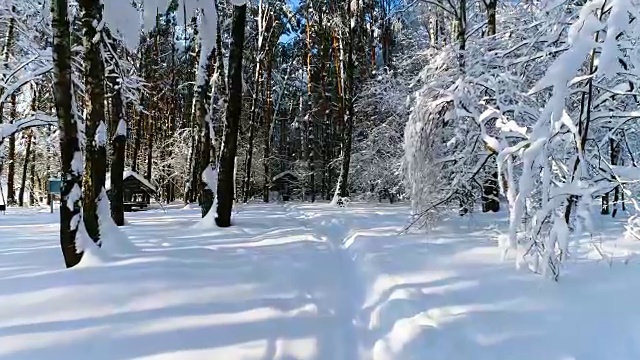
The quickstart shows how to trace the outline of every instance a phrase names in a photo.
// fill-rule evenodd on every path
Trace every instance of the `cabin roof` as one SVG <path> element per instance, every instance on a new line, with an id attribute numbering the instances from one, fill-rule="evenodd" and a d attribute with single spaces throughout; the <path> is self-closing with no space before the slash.
<path id="1" fill-rule="evenodd" d="M 155 193 L 157 191 L 155 186 L 141 175 L 136 172 L 128 170 L 123 172 L 123 180 L 132 179 L 138 182 L 146 188 L 146 190 L 151 191 Z M 109 172 L 106 176 L 105 186 L 105 190 L 108 191 L 111 189 L 111 177 Z"/>
<path id="2" fill-rule="evenodd" d="M 285 171 L 278 174 L 272 178 L 273 183 L 279 179 L 286 177 L 292 177 L 296 179 L 297 181 L 298 177 L 298 176 L 292 172 L 290 171 Z"/>

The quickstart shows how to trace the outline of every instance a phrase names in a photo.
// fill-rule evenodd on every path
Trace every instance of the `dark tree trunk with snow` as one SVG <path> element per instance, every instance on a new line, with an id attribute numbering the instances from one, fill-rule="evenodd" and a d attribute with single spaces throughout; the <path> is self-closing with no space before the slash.
<path id="1" fill-rule="evenodd" d="M 154 125 L 153 118 L 150 113 L 147 117 L 147 145 L 146 168 L 145 177 L 150 183 L 152 179 L 153 162 L 153 158 L 154 132 Z M 148 192 L 145 196 L 145 201 L 149 202 L 150 198 Z"/>
<path id="2" fill-rule="evenodd" d="M 14 16 L 11 16 L 6 31 L 2 53 L 2 60 L 4 63 L 3 69 L 8 73 L 10 72 L 9 63 L 11 54 L 15 40 L 15 28 L 16 20 Z M 15 204 L 15 195 L 13 185 L 13 177 L 8 175 L 8 181 L 7 185 L 8 193 L 5 201 L 9 204 Z M 13 134 L 9 138 L 9 171 L 11 172 L 13 166 L 11 163 L 13 159 L 10 154 L 15 152 L 15 138 Z M 0 104 L 0 124 L 4 123 L 3 122 L 4 102 Z M 0 154 L 0 176 L 2 173 L 5 159 L 1 156 L 4 154 Z M 3 95 L 5 91 L 5 87 L 0 87 L 0 95 Z M 10 12 L 15 13 L 16 9 L 13 5 Z M 5 75 L 1 75 L 1 79 L 5 79 Z"/>
<path id="3" fill-rule="evenodd" d="M 15 168 L 16 162 L 15 155 L 16 146 L 15 135 L 13 134 L 9 137 L 8 156 L 8 161 L 7 184 L 7 205 L 16 205 L 15 186 Z M 11 105 L 10 122 L 14 122 L 17 118 L 16 103 L 16 97 L 15 93 L 11 95 Z"/>
<path id="4" fill-rule="evenodd" d="M 249 134 L 245 162 L 245 177 L 243 182 L 244 186 L 243 195 L 243 202 L 247 203 L 251 195 L 252 188 L 251 183 L 251 177 L 254 145 L 256 126 L 258 115 L 258 103 L 262 85 L 262 58 L 261 49 L 258 49 L 258 55 L 256 61 L 256 68 L 254 76 L 254 87 L 252 101 L 249 124 Z"/>
<path id="5" fill-rule="evenodd" d="M 252 117 L 249 126 L 249 135 L 247 144 L 247 148 L 245 162 L 245 177 L 243 181 L 243 202 L 246 204 L 251 196 L 252 189 L 251 182 L 251 177 L 253 157 L 253 151 L 255 135 L 255 126 L 253 116 Z"/>
<path id="6" fill-rule="evenodd" d="M 27 174 L 29 169 L 29 165 L 31 164 L 31 175 L 30 184 L 31 188 L 30 195 L 30 204 L 33 205 L 34 188 L 35 184 L 34 179 L 34 166 L 35 156 L 31 154 L 36 152 L 31 150 L 33 145 L 34 139 L 34 134 L 33 130 L 29 130 L 28 135 L 27 142 L 27 146 L 25 150 L 25 156 L 24 160 L 20 191 L 19 194 L 19 206 L 24 206 L 24 197 L 26 185 Z M 34 113 L 37 111 L 38 93 L 35 87 L 32 94 L 31 107 L 31 112 Z M 34 159 L 30 162 L 31 157 Z"/>
<path id="7" fill-rule="evenodd" d="M 602 195 L 601 200 L 601 215 L 607 215 L 611 214 L 614 218 L 617 213 L 618 202 L 620 201 L 620 186 L 617 186 L 612 190 L 613 194 L 613 206 L 611 206 L 610 199 L 610 192 Z M 612 138 L 609 139 L 610 159 L 611 165 L 618 165 L 620 159 L 621 151 L 622 151 L 620 142 Z"/>
<path id="8" fill-rule="evenodd" d="M 132 160 L 131 169 L 134 172 L 138 172 L 138 160 L 142 142 L 143 131 L 142 130 L 143 122 L 143 118 L 144 114 L 140 111 L 136 111 L 137 118 L 135 124 L 135 135 L 134 144 L 133 148 L 131 162 Z M 144 105 L 144 100 L 140 102 Z"/>
<path id="9" fill-rule="evenodd" d="M 354 118 L 354 108 L 353 99 L 355 66 L 353 52 L 354 30 L 354 26 L 349 26 L 347 44 L 347 51 L 346 76 L 345 82 L 346 86 L 344 92 L 346 111 L 345 127 L 342 142 L 342 160 L 339 180 L 338 181 L 339 186 L 338 190 L 341 197 L 345 197 L 349 196 L 348 178 L 350 165 L 352 141 L 352 134 Z M 349 3 L 347 13 L 350 21 L 353 16 L 351 6 Z"/>
<path id="10" fill-rule="evenodd" d="M 100 232 L 98 218 L 98 205 L 105 183 L 107 162 L 106 145 L 107 138 L 106 127 L 104 120 L 105 113 L 104 100 L 104 67 L 100 42 L 93 40 L 99 35 L 95 24 L 100 24 L 102 19 L 102 6 L 100 0 L 80 0 L 79 4 L 82 11 L 83 43 L 85 51 L 84 73 L 85 77 L 85 92 L 87 96 L 85 133 L 86 137 L 85 148 L 85 169 L 83 185 L 83 219 L 89 237 L 96 243 L 100 245 Z"/>
<path id="11" fill-rule="evenodd" d="M 36 151 L 32 151 L 31 153 L 30 170 L 30 181 L 29 204 L 30 206 L 34 206 L 36 203 L 35 185 L 36 183 L 36 169 L 35 165 L 36 159 Z"/>
<path id="12" fill-rule="evenodd" d="M 60 141 L 62 181 L 60 216 L 60 239 L 63 256 L 67 267 L 73 267 L 80 262 L 82 255 L 76 248 L 76 236 L 81 216 L 82 169 L 78 163 L 81 159 L 81 152 L 77 124 L 74 117 L 72 103 L 70 26 L 68 18 L 68 5 L 66 0 L 52 0 L 51 6 L 53 35 L 54 83 L 53 95 L 54 94 Z"/>
<path id="13" fill-rule="evenodd" d="M 212 65 L 215 60 L 216 51 L 214 47 L 208 54 L 202 52 L 200 56 L 205 56 L 207 60 L 199 61 L 197 72 L 197 87 L 194 101 L 195 115 L 200 131 L 200 141 L 201 147 L 199 152 L 198 167 L 197 166 L 199 179 L 198 178 L 199 195 L 198 199 L 201 207 L 201 214 L 203 218 L 211 210 L 214 200 L 214 189 L 210 189 L 203 175 L 207 172 L 212 172 L 213 168 L 212 158 L 215 159 L 215 149 L 213 144 L 211 131 L 212 127 L 211 120 L 206 104 L 210 102 L 210 81 L 214 68 Z"/>
<path id="14" fill-rule="evenodd" d="M 269 47 L 266 58 L 266 70 L 265 91 L 266 103 L 264 113 L 263 164 L 263 202 L 269 202 L 269 185 L 271 176 L 270 171 L 270 152 L 271 130 L 273 119 L 272 81 L 272 53 Z"/>
<path id="15" fill-rule="evenodd" d="M 29 161 L 31 157 L 33 138 L 33 131 L 29 130 L 27 141 L 27 145 L 25 151 L 25 155 L 22 172 L 21 183 L 18 200 L 19 202 L 19 206 L 22 207 L 24 206 L 24 197 L 29 166 Z M 33 183 L 30 185 L 33 186 Z"/>
<path id="16" fill-rule="evenodd" d="M 123 177 L 125 162 L 125 151 L 127 136 L 127 128 L 121 90 L 121 85 L 116 77 L 110 77 L 110 85 L 113 93 L 111 100 L 110 122 L 111 132 L 111 145 L 110 198 L 111 202 L 110 207 L 111 216 L 116 225 L 121 226 L 125 225 L 124 208 L 124 192 Z"/>
<path id="17" fill-rule="evenodd" d="M 494 36 L 497 32 L 496 9 L 497 11 L 497 0 L 485 0 L 485 4 L 487 15 L 487 31 L 486 36 Z"/>
<path id="18" fill-rule="evenodd" d="M 234 174 L 239 122 L 242 110 L 242 62 L 246 15 L 246 5 L 241 6 L 234 6 L 233 15 L 229 61 L 229 97 L 227 107 L 224 140 L 220 162 L 220 167 L 217 194 L 218 198 L 216 223 L 220 227 L 231 227 L 231 214 L 234 197 Z"/>
<path id="19" fill-rule="evenodd" d="M 494 171 L 488 178 L 484 180 L 482 188 L 483 190 L 483 194 L 481 198 L 482 204 L 482 212 L 498 212 L 500 209 L 499 194 L 498 173 Z"/>

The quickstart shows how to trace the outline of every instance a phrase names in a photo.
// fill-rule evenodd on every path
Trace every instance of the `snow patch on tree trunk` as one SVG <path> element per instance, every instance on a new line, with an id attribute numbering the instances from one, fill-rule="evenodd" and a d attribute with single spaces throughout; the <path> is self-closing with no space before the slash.
<path id="1" fill-rule="evenodd" d="M 213 204 L 211 208 L 204 217 L 193 226 L 194 229 L 206 229 L 216 227 L 215 220 L 217 216 L 216 209 L 217 209 L 218 197 L 216 196 L 217 192 L 218 175 L 218 171 L 214 169 L 209 165 L 202 173 L 202 180 L 206 185 L 209 190 L 211 190 L 214 195 L 214 199 Z"/>
<path id="2" fill-rule="evenodd" d="M 83 253 L 81 261 L 72 269 L 81 268 L 100 267 L 111 260 L 107 254 L 99 248 L 87 233 L 84 225 L 81 225 L 78 230 L 76 241 L 79 252 Z"/>
<path id="3" fill-rule="evenodd" d="M 110 203 L 106 192 L 103 187 L 102 192 L 98 201 L 98 207 L 97 211 L 101 237 L 101 247 L 100 249 L 109 254 L 118 255 L 128 255 L 137 253 L 139 250 L 129 239 L 125 233 L 116 225 L 111 216 L 110 211 Z"/>

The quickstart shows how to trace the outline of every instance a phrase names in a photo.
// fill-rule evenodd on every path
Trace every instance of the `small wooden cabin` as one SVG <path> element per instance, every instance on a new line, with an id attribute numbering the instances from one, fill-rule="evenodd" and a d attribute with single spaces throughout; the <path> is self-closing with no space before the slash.
<path id="1" fill-rule="evenodd" d="M 132 171 L 124 171 L 123 175 L 124 197 L 124 209 L 128 212 L 134 211 L 134 209 L 141 210 L 147 208 L 150 203 L 150 199 L 156 197 L 156 187 L 141 175 Z M 111 176 L 109 172 L 106 178 L 105 187 L 108 196 L 111 198 Z"/>
<path id="2" fill-rule="evenodd" d="M 274 191 L 278 192 L 279 196 L 282 201 L 289 201 L 296 193 L 300 191 L 299 180 L 298 176 L 293 173 L 289 171 L 285 171 L 277 175 L 272 178 L 271 189 Z"/>

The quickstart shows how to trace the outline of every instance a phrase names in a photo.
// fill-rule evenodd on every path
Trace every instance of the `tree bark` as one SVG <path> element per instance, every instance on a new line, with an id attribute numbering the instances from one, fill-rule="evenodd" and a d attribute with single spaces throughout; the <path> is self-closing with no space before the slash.
<path id="1" fill-rule="evenodd" d="M 85 78 L 85 92 L 87 96 L 86 111 L 87 115 L 85 129 L 86 140 L 85 147 L 85 169 L 83 185 L 83 217 L 88 236 L 97 244 L 100 245 L 100 233 L 98 217 L 98 206 L 105 183 L 107 163 L 107 153 L 106 146 L 107 136 L 105 120 L 104 91 L 104 65 L 102 57 L 100 42 L 94 40 L 99 34 L 94 24 L 100 24 L 102 20 L 102 6 L 100 0 L 80 0 L 79 4 L 82 11 L 83 43 L 85 51 L 85 62 L 84 66 Z"/>
<path id="2" fill-rule="evenodd" d="M 247 203 L 251 195 L 251 175 L 253 156 L 253 152 L 255 132 L 255 119 L 253 114 L 250 119 L 249 130 L 249 136 L 247 146 L 247 150 L 245 160 L 245 177 L 243 181 L 244 188 L 243 193 L 243 202 Z M 257 91 L 257 85 L 256 88 Z M 254 113 L 254 111 L 251 112 Z"/>
<path id="3" fill-rule="evenodd" d="M 199 152 L 198 167 L 199 201 L 201 208 L 201 216 L 204 218 L 213 206 L 215 189 L 211 189 L 205 181 L 205 172 L 213 172 L 213 165 L 212 161 L 215 157 L 215 147 L 212 138 L 212 131 L 211 114 L 209 114 L 206 104 L 210 102 L 210 81 L 214 68 L 211 66 L 215 60 L 216 51 L 214 47 L 208 54 L 201 52 L 200 56 L 205 58 L 199 60 L 197 75 L 197 84 L 196 95 L 194 99 L 194 104 L 196 120 L 200 129 L 200 140 L 201 148 Z"/>
<path id="4" fill-rule="evenodd" d="M 265 90 L 263 72 L 265 68 L 270 66 L 271 56 L 271 44 L 272 40 L 274 19 L 272 11 L 269 6 L 261 0 L 259 1 L 257 46 L 256 67 L 254 82 L 255 86 L 253 95 L 250 122 L 250 130 L 246 160 L 245 181 L 244 202 L 246 203 L 251 195 L 253 188 L 251 185 L 251 174 L 255 136 L 258 129 L 258 118 L 262 119 L 262 124 L 267 120 L 264 114 L 258 117 L 258 108 L 262 100 L 261 97 L 263 90 L 265 94 L 271 90 Z M 270 127 L 267 127 L 265 131 L 270 132 Z"/>
<path id="5" fill-rule="evenodd" d="M 485 4 L 487 15 L 487 36 L 494 36 L 497 32 L 496 10 L 497 8 L 497 0 L 486 0 Z"/>
<path id="6" fill-rule="evenodd" d="M 82 156 L 78 134 L 78 127 L 73 113 L 72 100 L 70 28 L 67 0 L 52 0 L 51 5 L 52 25 L 53 31 L 54 93 L 56 111 L 58 122 L 61 157 L 62 183 L 60 215 L 60 237 L 61 247 L 66 266 L 70 268 L 78 264 L 82 257 L 82 252 L 77 251 L 76 242 L 76 234 L 81 221 L 81 205 L 82 169 L 78 164 Z"/>
<path id="7" fill-rule="evenodd" d="M 231 214 L 234 197 L 234 186 L 235 160 L 237 149 L 238 126 L 242 110 L 242 66 L 246 16 L 246 5 L 241 6 L 234 6 L 232 24 L 229 63 L 229 98 L 227 106 L 224 144 L 221 155 L 219 177 L 217 193 L 218 198 L 216 223 L 220 227 L 231 227 Z"/>
<path id="8" fill-rule="evenodd" d="M 124 193 L 123 176 L 125 164 L 125 151 L 127 135 L 127 128 L 126 119 L 124 111 L 124 104 L 122 98 L 120 79 L 115 77 L 110 77 L 110 85 L 114 92 L 111 99 L 111 117 L 110 121 L 111 131 L 111 157 L 110 180 L 111 184 L 110 195 L 111 204 L 110 209 L 112 219 L 117 226 L 123 226 L 125 223 L 124 208 Z"/>
<path id="9" fill-rule="evenodd" d="M 306 59 L 307 81 L 307 111 L 304 123 L 305 127 L 303 156 L 309 172 L 309 179 L 311 202 L 315 202 L 315 197 L 316 193 L 315 184 L 314 153 L 314 141 L 312 133 L 313 131 L 315 120 L 314 112 L 316 108 L 314 93 L 317 89 L 314 89 L 316 78 L 313 67 L 313 62 L 312 29 L 314 25 L 310 16 L 311 10 L 311 4 L 308 2 L 306 12 Z M 304 201 L 304 193 L 303 198 Z"/>
<path id="10" fill-rule="evenodd" d="M 34 177 L 34 167 L 35 155 L 32 154 L 32 146 L 34 135 L 33 129 L 28 132 L 27 144 L 23 166 L 23 170 L 20 190 L 19 195 L 19 206 L 24 206 L 24 196 L 26 184 L 27 173 L 29 169 L 29 164 L 31 164 L 31 176 L 30 183 L 31 187 L 30 196 L 30 204 L 33 205 L 33 200 L 34 192 L 33 190 L 35 186 Z M 32 95 L 31 108 L 31 112 L 33 113 L 37 112 L 38 93 L 34 86 L 34 89 Z M 34 159 L 30 163 L 30 158 Z M 35 150 L 33 153 L 35 154 Z"/>
<path id="11" fill-rule="evenodd" d="M 16 164 L 15 153 L 16 148 L 15 135 L 13 134 L 9 137 L 8 160 L 7 185 L 7 205 L 16 205 L 15 186 L 15 162 Z M 15 93 L 11 95 L 11 103 L 10 122 L 13 123 L 17 117 L 16 104 L 16 97 Z"/>
<path id="12" fill-rule="evenodd" d="M 264 132 L 263 155 L 263 201 L 267 203 L 269 202 L 269 184 L 271 179 L 270 164 L 270 156 L 271 130 L 273 119 L 272 81 L 272 53 L 270 45 L 266 57 L 266 69 L 265 94 L 266 102 L 264 116 Z"/>
<path id="13" fill-rule="evenodd" d="M 4 44 L 2 51 L 2 60 L 4 64 L 3 69 L 6 73 L 10 72 L 9 66 L 9 62 L 11 54 L 15 40 L 15 25 L 16 21 L 15 17 L 11 16 L 9 22 L 6 33 Z M 3 124 L 4 102 L 0 104 L 0 124 Z M 3 172 L 4 159 L 3 154 L 0 154 L 0 177 Z M 13 135 L 9 138 L 10 148 L 12 142 L 15 144 Z M 5 88 L 0 86 L 0 95 L 4 95 Z M 15 6 L 12 6 L 11 10 L 13 14 L 16 10 Z M 6 205 L 9 202 L 8 199 L 3 199 Z M 11 193 L 11 189 L 8 185 L 8 189 Z M 1 77 L 4 79 L 4 76 Z"/>
<path id="14" fill-rule="evenodd" d="M 25 151 L 25 155 L 22 172 L 21 183 L 18 200 L 19 200 L 19 206 L 22 207 L 24 206 L 24 198 L 26 183 L 27 178 L 31 155 L 32 150 L 33 134 L 33 130 L 29 130 L 26 149 Z M 33 186 L 33 183 L 30 185 Z"/>
<path id="15" fill-rule="evenodd" d="M 338 182 L 339 186 L 339 193 L 340 197 L 345 197 L 349 196 L 348 178 L 350 165 L 352 141 L 352 135 L 354 116 L 353 91 L 354 83 L 354 74 L 355 68 L 353 52 L 354 30 L 354 26 L 349 26 L 348 35 L 347 53 L 346 74 L 344 94 L 347 111 L 345 122 L 345 126 L 342 145 L 342 161 L 340 175 Z M 352 11 L 351 6 L 349 3 L 347 13 L 350 21 L 352 16 Z"/>
<path id="16" fill-rule="evenodd" d="M 139 168 L 138 164 L 139 160 L 139 156 L 141 149 L 142 144 L 143 128 L 143 117 L 144 115 L 142 111 L 138 109 L 134 109 L 133 116 L 135 119 L 133 130 L 134 132 L 134 138 L 131 157 L 131 170 L 134 172 L 139 172 Z M 145 107 L 145 97 L 142 93 L 140 101 L 141 107 Z"/>
<path id="17" fill-rule="evenodd" d="M 152 177 L 153 161 L 154 132 L 154 121 L 152 115 L 148 113 L 147 118 L 147 147 L 146 166 L 145 179 L 151 182 Z M 150 200 L 149 194 L 145 194 L 145 199 L 148 203 Z"/>
<path id="18" fill-rule="evenodd" d="M 30 163 L 31 164 L 30 169 L 30 181 L 31 187 L 30 185 L 29 200 L 29 205 L 33 207 L 36 203 L 36 196 L 35 191 L 36 185 L 36 175 L 35 166 L 36 156 L 36 152 L 35 150 L 30 153 L 32 153 L 32 157 Z"/>
<path id="19" fill-rule="evenodd" d="M 614 139 L 610 139 L 610 148 L 611 156 L 610 160 L 612 165 L 619 165 L 621 152 L 622 152 L 620 142 Z M 620 200 L 620 184 L 614 188 L 613 204 L 612 217 L 616 216 L 618 208 L 618 203 Z"/>

